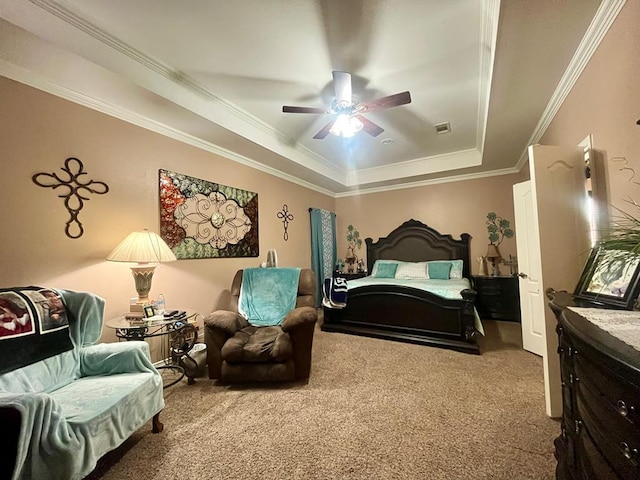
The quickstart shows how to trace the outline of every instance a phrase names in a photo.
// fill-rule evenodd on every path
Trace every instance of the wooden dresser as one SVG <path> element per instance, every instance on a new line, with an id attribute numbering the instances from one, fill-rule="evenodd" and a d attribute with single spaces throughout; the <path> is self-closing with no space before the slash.
<path id="1" fill-rule="evenodd" d="M 558 479 L 582 479 L 586 480 L 613 479 L 640 479 L 640 351 L 625 343 L 567 307 L 576 305 L 572 296 L 565 292 L 547 292 L 549 303 L 558 320 L 557 326 L 563 395 L 563 412 L 560 435 L 555 441 Z M 581 307 L 594 307 L 592 305 L 580 303 Z"/>

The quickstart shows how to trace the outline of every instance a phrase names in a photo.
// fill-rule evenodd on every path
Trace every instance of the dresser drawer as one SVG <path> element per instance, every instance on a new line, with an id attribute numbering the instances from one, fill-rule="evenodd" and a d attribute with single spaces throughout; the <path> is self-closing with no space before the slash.
<path id="1" fill-rule="evenodd" d="M 501 320 L 520 321 L 519 285 L 517 277 L 507 277 L 473 276 L 473 288 L 477 291 L 476 302 L 476 308 L 481 318 L 489 318 Z"/>
<path id="2" fill-rule="evenodd" d="M 640 415 L 638 411 L 640 399 L 637 388 L 608 369 L 592 362 L 584 355 L 580 353 L 573 355 L 573 362 L 576 376 L 580 379 L 580 389 L 589 393 L 606 407 L 612 418 L 622 419 L 636 429 L 640 429 Z"/>
<path id="3" fill-rule="evenodd" d="M 640 480 L 640 471 L 639 467 L 640 457 L 638 453 L 639 443 L 629 440 L 629 429 L 620 429 L 610 423 L 610 419 L 603 412 L 597 402 L 593 402 L 579 393 L 576 398 L 577 409 L 578 435 L 583 434 L 582 429 L 585 429 L 612 470 L 617 473 L 617 478 L 625 480 Z"/>
<path id="4" fill-rule="evenodd" d="M 587 430 L 583 427 L 576 437 L 576 443 L 578 463 L 578 469 L 581 473 L 580 478 L 584 480 L 603 480 L 616 479 L 617 477 L 610 465 L 600 452 L 594 443 Z M 571 469 L 569 473 L 574 473 Z"/>
<path id="5" fill-rule="evenodd" d="M 598 326 L 597 318 L 619 317 L 618 311 L 603 309 L 596 311 L 574 309 L 576 299 L 566 292 L 558 292 L 551 290 L 546 293 L 551 301 L 550 306 L 559 321 L 557 327 L 563 400 L 563 411 L 560 436 L 555 439 L 558 480 L 640 480 L 640 351 Z M 629 322 L 621 325 L 632 330 L 640 327 L 632 316 Z M 594 304 L 578 303 L 581 307 L 599 308 Z"/>

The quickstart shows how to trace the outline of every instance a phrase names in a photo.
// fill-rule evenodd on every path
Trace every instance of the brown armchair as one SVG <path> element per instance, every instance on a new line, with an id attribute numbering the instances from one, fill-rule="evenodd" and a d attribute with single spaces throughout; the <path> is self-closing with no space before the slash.
<path id="1" fill-rule="evenodd" d="M 237 312 L 243 273 L 242 269 L 237 272 L 232 283 L 228 304 L 208 315 L 204 320 L 205 340 L 207 347 L 207 356 L 209 379 L 219 379 L 226 383 L 290 381 L 309 378 L 311 363 L 313 337 L 317 316 L 317 310 L 315 306 L 315 275 L 311 269 L 301 269 L 299 278 L 296 307 L 287 314 L 282 324 L 277 326 L 253 326 Z"/>

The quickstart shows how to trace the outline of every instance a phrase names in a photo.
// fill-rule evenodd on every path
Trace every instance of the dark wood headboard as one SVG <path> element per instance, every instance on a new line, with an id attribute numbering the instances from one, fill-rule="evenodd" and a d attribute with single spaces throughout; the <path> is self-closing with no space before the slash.
<path id="1" fill-rule="evenodd" d="M 368 272 L 372 271 L 374 262 L 379 259 L 396 260 L 411 262 L 418 262 L 436 260 L 447 260 L 462 259 L 464 264 L 463 271 L 463 277 L 470 278 L 471 268 L 469 247 L 471 236 L 466 233 L 461 234 L 461 239 L 457 240 L 448 234 L 441 234 L 427 225 L 419 221 L 411 219 L 405 222 L 394 230 L 386 237 L 380 237 L 376 243 L 370 238 L 366 238 Z"/>

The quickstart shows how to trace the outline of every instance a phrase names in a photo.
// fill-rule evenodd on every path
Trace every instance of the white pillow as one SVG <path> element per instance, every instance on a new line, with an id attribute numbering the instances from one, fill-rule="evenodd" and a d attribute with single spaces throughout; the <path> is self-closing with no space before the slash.
<path id="1" fill-rule="evenodd" d="M 427 262 L 403 262 L 398 265 L 395 276 L 396 279 L 428 279 L 427 270 Z"/>

